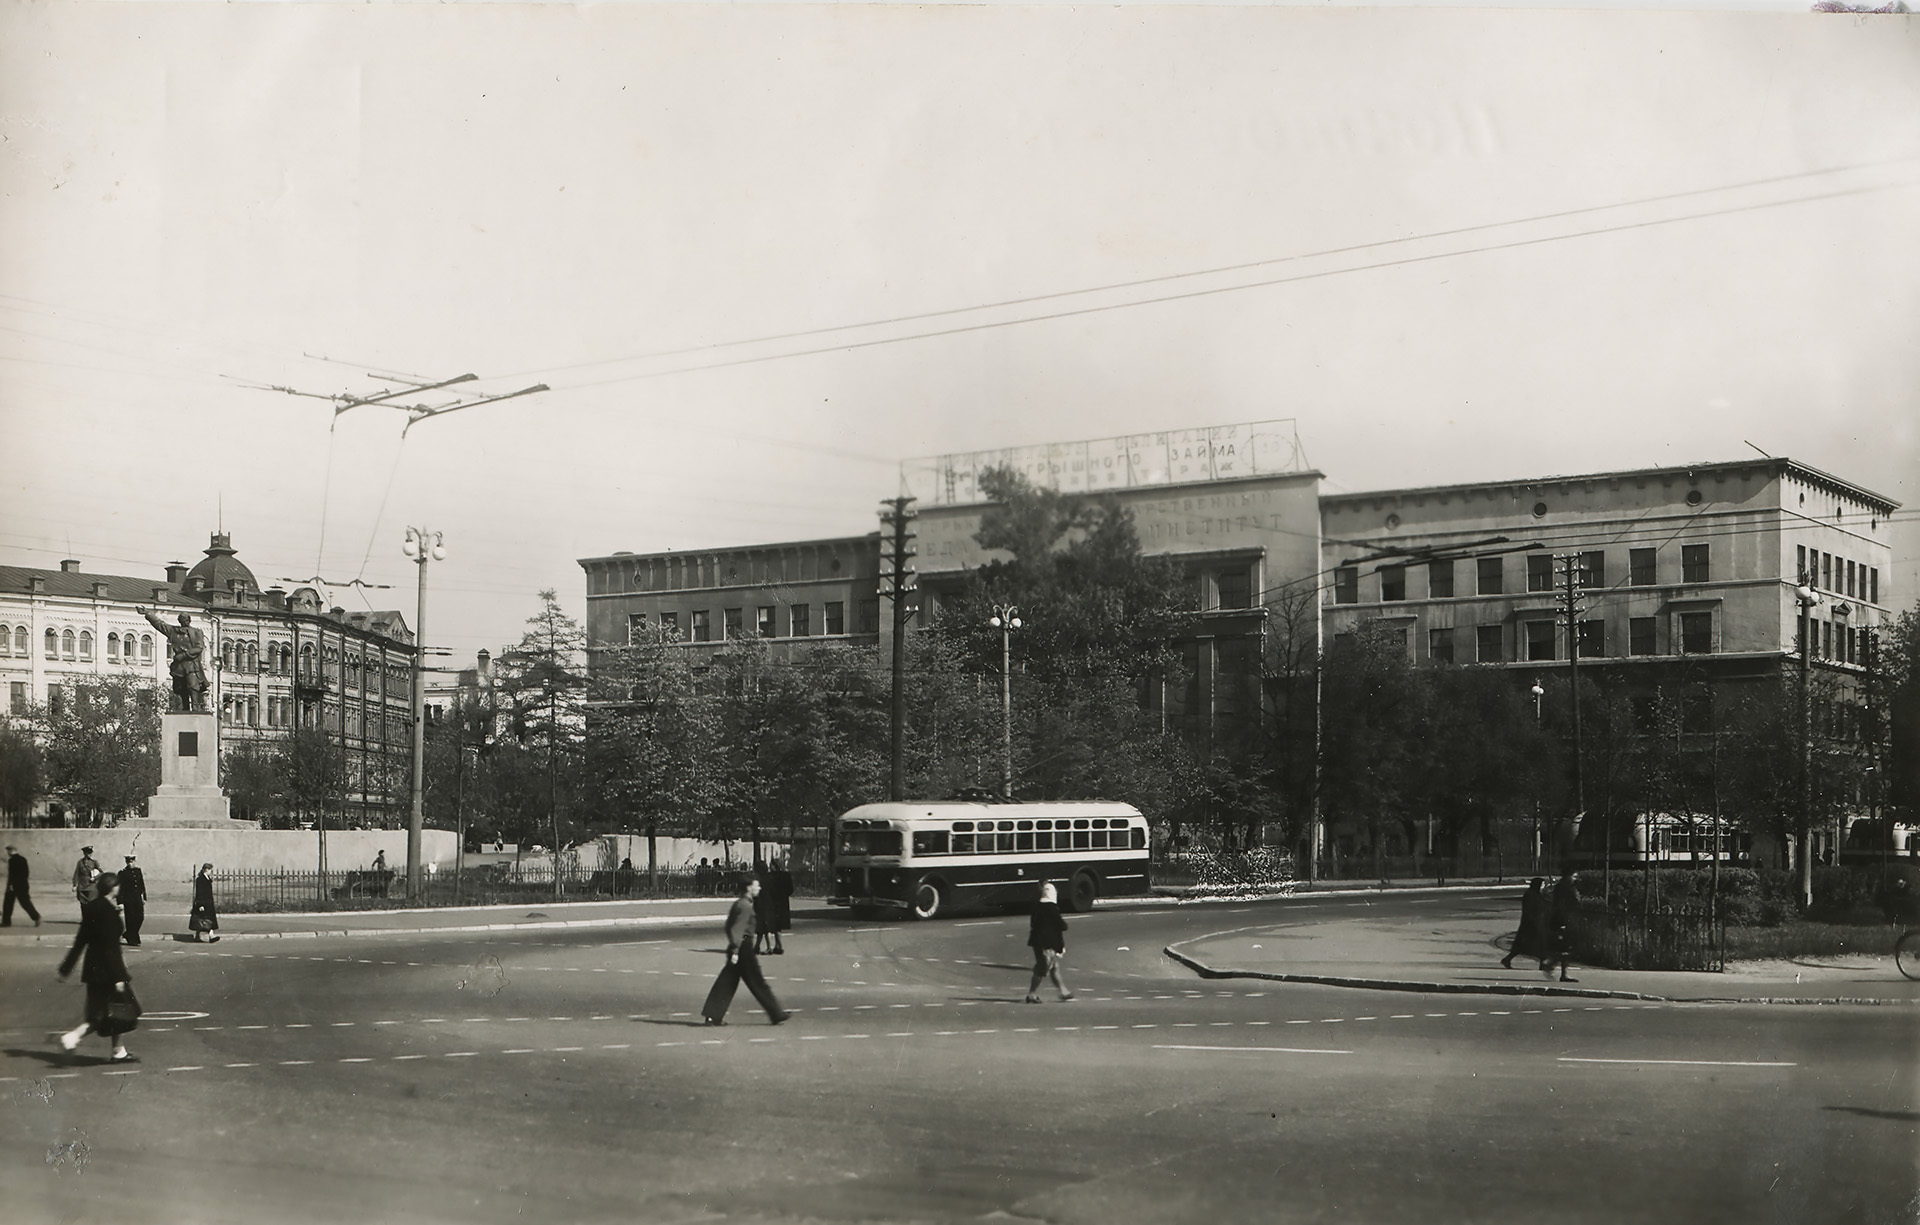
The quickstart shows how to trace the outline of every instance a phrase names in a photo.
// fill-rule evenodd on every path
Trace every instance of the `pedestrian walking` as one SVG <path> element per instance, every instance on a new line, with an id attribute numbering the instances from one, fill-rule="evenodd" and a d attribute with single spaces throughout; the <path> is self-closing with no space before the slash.
<path id="1" fill-rule="evenodd" d="M 779 1025 L 790 1019 L 790 1014 L 782 1009 L 760 971 L 755 945 L 755 900 L 761 890 L 761 883 L 749 876 L 731 906 L 726 923 L 726 963 L 709 993 L 701 1011 L 706 1026 L 726 1025 L 725 1017 L 739 985 L 744 981 L 755 999 L 765 1010 L 772 1024 Z"/>
<path id="2" fill-rule="evenodd" d="M 141 945 L 140 930 L 144 921 L 144 912 L 147 896 L 143 872 L 136 864 L 134 855 L 125 855 L 125 865 L 118 875 L 118 893 L 124 920 L 124 941 L 129 946 Z"/>
<path id="3" fill-rule="evenodd" d="M 189 926 L 194 935 L 195 942 L 200 942 L 204 935 L 217 932 L 219 926 L 213 896 L 213 889 L 210 874 L 213 866 L 210 862 L 203 864 L 193 883 L 193 899 L 190 913 Z M 214 933 L 208 942 L 217 942 L 221 938 Z"/>
<path id="4" fill-rule="evenodd" d="M 767 873 L 763 888 L 766 898 L 764 933 L 771 939 L 770 955 L 784 955 L 783 933 L 791 928 L 791 900 L 793 893 L 792 877 L 783 858 L 775 857 Z"/>
<path id="5" fill-rule="evenodd" d="M 1515 933 L 1508 953 L 1502 960 L 1503 967 L 1511 969 L 1515 956 L 1533 957 L 1543 970 L 1550 950 L 1548 928 L 1547 901 L 1543 878 L 1533 878 L 1521 899 L 1519 926 Z"/>
<path id="6" fill-rule="evenodd" d="M 26 857 L 18 853 L 16 846 L 8 845 L 6 849 L 7 859 L 7 874 L 4 899 L 0 904 L 0 926 L 11 926 L 13 912 L 17 902 L 26 915 L 32 919 L 36 927 L 41 925 L 41 918 L 31 899 L 29 882 L 30 866 Z"/>
<path id="7" fill-rule="evenodd" d="M 94 879 L 100 874 L 100 867 L 92 857 L 94 848 L 90 846 L 85 846 L 79 859 L 76 863 L 73 875 L 73 885 L 76 899 L 83 904 L 88 900 Z"/>
<path id="8" fill-rule="evenodd" d="M 1065 950 L 1064 936 L 1068 926 L 1059 909 L 1055 886 L 1050 882 L 1041 884 L 1039 899 L 1031 914 L 1028 944 L 1034 951 L 1035 960 L 1030 983 L 1025 998 L 1026 1003 L 1040 1003 L 1038 992 L 1043 979 L 1050 979 L 1063 1001 L 1073 999 L 1074 995 L 1065 985 L 1060 974 L 1059 965 Z"/>
<path id="9" fill-rule="evenodd" d="M 702 857 L 694 872 L 694 880 L 695 890 L 697 894 L 704 896 L 712 892 L 713 886 L 713 872 L 706 857 Z"/>
<path id="10" fill-rule="evenodd" d="M 58 979 L 66 981 L 82 957 L 81 978 L 87 989 L 85 1020 L 81 1025 L 58 1036 L 63 1050 L 73 1052 L 89 1032 L 101 1035 L 111 1043 L 111 1060 L 119 1063 L 133 1060 L 119 1036 L 135 1027 L 140 1010 L 121 953 L 122 922 L 111 895 L 118 882 L 114 873 L 104 873 L 89 883 L 92 895 L 83 906 L 80 928 L 73 945 L 58 967 Z"/>
<path id="11" fill-rule="evenodd" d="M 1551 943 L 1547 959 L 1542 965 L 1542 972 L 1551 977 L 1554 966 L 1558 964 L 1561 982 L 1578 982 L 1569 975 L 1572 934 L 1571 927 L 1580 906 L 1571 868 L 1564 868 L 1553 890 L 1548 906 L 1550 937 Z"/>

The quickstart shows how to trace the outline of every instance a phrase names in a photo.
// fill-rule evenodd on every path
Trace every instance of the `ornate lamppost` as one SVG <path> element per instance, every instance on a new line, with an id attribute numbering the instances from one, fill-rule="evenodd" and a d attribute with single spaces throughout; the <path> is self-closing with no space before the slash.
<path id="1" fill-rule="evenodd" d="M 1010 634 L 1022 626 L 1017 607 L 1010 604 L 994 605 L 989 622 L 990 626 L 1000 630 L 1002 639 L 1002 710 L 1003 716 L 1002 771 L 1002 796 L 1010 800 L 1013 795 L 1010 695 Z"/>
<path id="2" fill-rule="evenodd" d="M 415 900 L 421 895 L 422 857 L 424 760 L 424 690 L 426 653 L 424 627 L 426 612 L 427 568 L 430 560 L 444 560 L 446 555 L 442 534 L 423 527 L 408 527 L 402 552 L 418 564 L 417 604 L 414 663 L 411 690 L 412 740 L 412 778 L 407 850 L 407 896 Z"/>

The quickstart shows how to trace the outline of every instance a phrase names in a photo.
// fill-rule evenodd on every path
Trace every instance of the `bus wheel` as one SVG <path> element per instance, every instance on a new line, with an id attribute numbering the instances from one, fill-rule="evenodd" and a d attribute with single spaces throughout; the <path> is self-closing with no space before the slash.
<path id="1" fill-rule="evenodd" d="M 947 898 L 943 889 L 937 884 L 931 881 L 923 880 L 918 885 L 912 897 L 912 913 L 918 919 L 931 919 L 942 913 L 947 905 Z"/>
<path id="2" fill-rule="evenodd" d="M 1097 880 L 1091 871 L 1083 870 L 1075 875 L 1069 887 L 1068 899 L 1068 908 L 1075 912 L 1084 913 L 1092 910 L 1098 891 Z"/>

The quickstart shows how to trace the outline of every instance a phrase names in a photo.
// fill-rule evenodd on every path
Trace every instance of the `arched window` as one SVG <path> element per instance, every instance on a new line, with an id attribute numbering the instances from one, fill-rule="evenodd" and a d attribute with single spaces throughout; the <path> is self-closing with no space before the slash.
<path id="1" fill-rule="evenodd" d="M 234 666 L 234 642 L 230 639 L 223 639 L 221 647 L 221 663 L 224 670 L 231 670 Z"/>
<path id="2" fill-rule="evenodd" d="M 120 654 L 120 642 L 118 632 L 110 632 L 107 637 L 106 644 L 106 657 L 108 662 L 118 662 Z"/>
<path id="3" fill-rule="evenodd" d="M 44 633 L 45 657 L 50 660 L 58 659 L 59 647 L 59 637 L 56 630 L 50 627 Z"/>
<path id="4" fill-rule="evenodd" d="M 13 639 L 12 627 L 0 626 L 0 657 L 11 655 L 11 647 Z"/>
<path id="5" fill-rule="evenodd" d="M 246 646 L 246 670 L 250 673 L 257 673 L 259 669 L 259 656 L 258 643 L 248 642 Z"/>
<path id="6" fill-rule="evenodd" d="M 17 626 L 14 631 L 14 651 L 17 656 L 24 658 L 29 654 L 29 632 L 26 626 Z"/>
<path id="7" fill-rule="evenodd" d="M 89 661 L 93 660 L 94 640 L 90 630 L 81 630 L 79 637 L 79 658 L 84 661 Z"/>
<path id="8" fill-rule="evenodd" d="M 251 727 L 259 725 L 259 705 L 257 697 L 248 697 L 247 702 L 247 713 L 246 724 Z"/>
<path id="9" fill-rule="evenodd" d="M 61 655 L 68 660 L 74 659 L 76 654 L 76 641 L 74 633 L 70 628 L 61 633 Z"/>
<path id="10" fill-rule="evenodd" d="M 142 634 L 140 640 L 140 655 L 142 663 L 151 663 L 153 659 L 154 644 L 151 634 Z"/>

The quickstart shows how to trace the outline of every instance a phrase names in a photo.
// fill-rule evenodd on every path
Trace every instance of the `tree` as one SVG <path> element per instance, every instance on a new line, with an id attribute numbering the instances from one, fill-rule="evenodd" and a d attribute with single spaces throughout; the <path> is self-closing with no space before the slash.
<path id="1" fill-rule="evenodd" d="M 278 773 L 283 781 L 285 798 L 290 814 L 323 824 L 329 813 L 343 808 L 347 785 L 346 758 L 344 748 L 333 740 L 324 728 L 302 727 L 290 730 L 278 744 Z"/>
<path id="2" fill-rule="evenodd" d="M 533 801 L 545 818 L 556 854 L 566 843 L 562 838 L 563 811 L 571 827 L 578 817 L 576 764 L 584 737 L 587 681 L 582 669 L 586 637 L 579 623 L 562 611 L 553 588 L 539 591 L 540 610 L 527 619 L 527 628 L 518 644 L 503 653 L 499 662 L 497 690 L 515 742 L 538 756 L 545 772 L 541 792 L 522 791 L 522 801 Z M 561 884 L 556 872 L 556 892 Z"/>
<path id="3" fill-rule="evenodd" d="M 44 785 L 42 754 L 29 729 L 17 725 L 0 716 L 0 812 L 16 823 L 23 820 L 43 793 Z"/>
<path id="4" fill-rule="evenodd" d="M 719 765 L 721 729 L 715 710 L 697 691 L 693 657 L 658 628 L 637 633 L 627 645 L 596 650 L 587 727 L 587 771 L 606 822 L 615 828 L 631 826 L 678 835 L 706 835 L 714 832 L 710 819 L 723 800 L 723 772 Z"/>
<path id="5" fill-rule="evenodd" d="M 221 781 L 236 818 L 271 820 L 271 814 L 284 812 L 287 787 L 285 771 L 285 755 L 280 745 L 270 741 L 244 740 L 230 747 L 223 757 Z"/>
<path id="6" fill-rule="evenodd" d="M 160 701 L 154 689 L 125 677 L 81 681 L 51 697 L 43 713 L 48 791 L 66 801 L 86 824 L 100 824 L 106 816 L 137 811 L 159 784 Z"/>
<path id="7" fill-rule="evenodd" d="M 1374 874 L 1384 876 L 1388 823 L 1403 814 L 1422 809 L 1424 797 L 1420 767 L 1425 761 L 1415 739 L 1424 721 L 1424 688 L 1415 682 L 1403 628 L 1376 620 L 1364 623 L 1352 634 L 1338 636 L 1326 662 L 1322 693 L 1323 731 L 1321 745 L 1322 792 L 1327 815 L 1367 829 Z"/>

